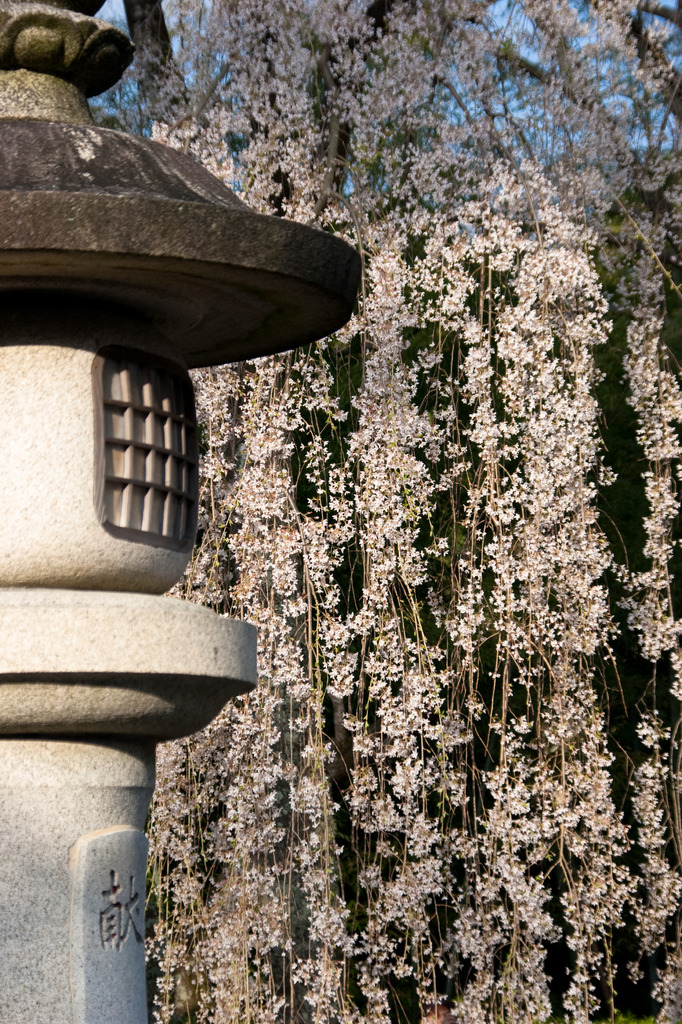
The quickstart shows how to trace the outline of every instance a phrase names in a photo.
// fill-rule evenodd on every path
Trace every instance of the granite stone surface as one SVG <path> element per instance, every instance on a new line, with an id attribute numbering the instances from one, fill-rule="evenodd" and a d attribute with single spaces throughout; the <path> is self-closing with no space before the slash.
<path id="1" fill-rule="evenodd" d="M 0 294 L 21 289 L 72 295 L 75 303 L 87 295 L 132 310 L 166 337 L 176 358 L 190 367 L 247 359 L 309 343 L 338 329 L 350 317 L 360 276 L 360 257 L 348 243 L 318 229 L 275 217 L 256 214 L 243 205 L 228 188 L 190 158 L 151 141 L 93 127 L 25 120 L 0 119 Z"/>
<path id="2" fill-rule="evenodd" d="M 0 71 L 0 118 L 19 117 L 35 123 L 36 119 L 52 122 L 62 122 L 70 124 L 91 124 L 92 120 L 86 98 L 76 85 L 50 75 L 33 72 L 20 68 L 20 69 Z"/>
<path id="3" fill-rule="evenodd" d="M 145 937 L 144 913 L 147 851 L 148 844 L 143 832 L 124 826 L 117 826 L 80 836 L 70 849 L 71 891 L 70 946 L 73 1024 L 140 1024 L 146 1020 Z"/>
<path id="4" fill-rule="evenodd" d="M 193 159 L 169 147 L 145 138 L 92 126 L 77 126 L 65 123 L 35 122 L 7 120 L 0 125 L 0 133 L 3 143 L 0 153 L 0 190 L 20 192 L 56 192 L 172 200 L 195 202 L 245 211 L 249 208 L 226 185 Z M 38 146 L 41 159 L 31 149 Z"/>
<path id="5" fill-rule="evenodd" d="M 44 117 L 44 108 L 59 91 L 59 82 L 73 83 L 86 98 L 97 95 L 115 84 L 131 61 L 135 49 L 125 32 L 88 14 L 41 2 L 3 0 L 0 10 L 0 69 L 7 71 L 17 70 L 41 76 L 38 90 L 42 105 L 39 113 Z M 10 112 L 26 116 L 26 89 L 18 94 Z"/>
<path id="6" fill-rule="evenodd" d="M 154 332 L 123 313 L 76 298 L 62 303 L 27 298 L 2 304 L 3 343 L 0 347 L 0 380 L 3 386 L 0 407 L 0 524 L 0 586 L 95 588 L 163 593 L 180 578 L 191 552 L 160 546 L 152 534 L 147 542 L 126 540 L 111 535 L 103 528 L 95 501 L 95 421 L 101 410 L 95 409 L 92 373 L 95 353 L 104 346 L 123 345 L 142 351 L 167 354 L 168 344 Z"/>
<path id="7" fill-rule="evenodd" d="M 113 592 L 10 588 L 0 591 L 0 734 L 92 733 L 140 735 L 163 739 L 186 735 L 206 725 L 230 699 L 251 689 L 256 683 L 256 628 L 248 623 L 219 616 L 212 611 L 188 602 L 147 595 Z"/>
<path id="8" fill-rule="evenodd" d="M 111 871 L 115 871 L 127 904 L 139 893 L 136 880 L 144 861 L 144 824 L 154 781 L 154 744 L 147 742 L 103 742 L 0 738 L 0 834 L 3 840 L 0 861 L 0 1018 L 4 1024 L 124 1024 L 146 1024 L 146 1006 L 140 1006 L 139 952 L 130 981 L 135 1001 L 133 1011 L 127 980 L 117 972 L 116 952 L 129 956 L 130 926 L 122 949 L 104 949 L 96 944 L 100 911 L 114 911 L 117 900 L 105 895 L 111 887 Z M 109 984 L 113 977 L 119 977 L 118 1006 L 126 1009 L 117 1017 L 103 1012 L 109 997 Z M 113 954 L 99 992 L 93 990 L 93 971 L 107 951 Z M 103 920 L 105 940 L 112 935 L 116 921 Z M 98 843 L 92 833 L 108 834 L 110 838 Z M 134 887 L 132 898 L 129 892 L 131 873 Z"/>

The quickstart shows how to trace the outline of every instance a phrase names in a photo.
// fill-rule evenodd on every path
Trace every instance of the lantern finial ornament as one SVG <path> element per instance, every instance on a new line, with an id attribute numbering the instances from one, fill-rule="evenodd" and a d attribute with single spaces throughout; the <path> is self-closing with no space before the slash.
<path id="1" fill-rule="evenodd" d="M 86 98 L 97 95 L 115 84 L 132 60 L 134 48 L 126 34 L 112 25 L 93 17 L 100 5 L 99 1 L 64 4 L 60 3 L 10 2 L 0 2 L 0 117 L 55 120 L 76 124 L 90 124 L 91 120 Z"/>

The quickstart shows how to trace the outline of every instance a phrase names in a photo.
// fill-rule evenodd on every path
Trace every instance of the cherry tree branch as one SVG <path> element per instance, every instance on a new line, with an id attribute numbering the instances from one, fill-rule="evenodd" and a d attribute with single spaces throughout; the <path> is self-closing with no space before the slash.
<path id="1" fill-rule="evenodd" d="M 156 55 L 161 62 L 165 63 L 171 55 L 171 42 L 162 6 L 160 0 L 124 0 L 124 7 L 131 37 L 138 48 L 144 48 Z"/>
<path id="2" fill-rule="evenodd" d="M 330 132 L 327 150 L 327 165 L 322 189 L 313 209 L 311 221 L 315 220 L 323 210 L 334 187 L 341 134 L 341 127 L 338 113 L 333 112 L 330 121 Z M 318 60 L 318 69 L 330 94 L 336 89 L 336 83 L 330 68 L 331 46 L 328 42 L 322 46 Z"/>
<path id="3" fill-rule="evenodd" d="M 639 0 L 638 7 L 638 11 L 654 15 L 670 22 L 678 27 L 682 27 L 682 10 L 679 8 L 675 9 L 649 0 Z"/>
<path id="4" fill-rule="evenodd" d="M 636 16 L 631 21 L 631 33 L 637 42 L 640 61 L 644 62 L 648 56 L 661 72 L 660 79 L 661 88 L 666 98 L 670 111 L 678 121 L 682 123 L 682 92 L 680 88 L 682 77 L 675 70 L 662 45 L 652 38 L 644 26 L 640 17 Z"/>

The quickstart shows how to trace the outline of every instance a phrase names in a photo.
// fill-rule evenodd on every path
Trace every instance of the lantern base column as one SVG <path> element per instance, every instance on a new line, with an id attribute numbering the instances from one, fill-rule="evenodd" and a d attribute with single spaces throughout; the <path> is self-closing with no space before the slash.
<path id="1" fill-rule="evenodd" d="M 0 918 L 0 1020 L 9 1024 L 147 1024 L 144 948 L 144 914 L 147 842 L 143 831 L 154 784 L 155 745 L 151 740 L 59 739 L 4 737 L 0 739 L 0 833 L 3 837 L 3 854 L 0 864 L 1 913 Z"/>

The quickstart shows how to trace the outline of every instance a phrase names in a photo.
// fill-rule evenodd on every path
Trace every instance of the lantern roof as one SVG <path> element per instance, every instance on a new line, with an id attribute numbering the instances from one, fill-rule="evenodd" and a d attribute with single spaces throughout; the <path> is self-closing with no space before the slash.
<path id="1" fill-rule="evenodd" d="M 0 9 L 0 293 L 59 292 L 73 301 L 99 299 L 138 313 L 168 339 L 175 354 L 189 367 L 248 359 L 309 343 L 338 329 L 351 315 L 360 274 L 360 260 L 354 248 L 331 234 L 281 218 L 253 213 L 229 188 L 190 157 L 151 140 L 97 127 L 91 122 L 85 97 L 113 84 L 132 56 L 132 46 L 124 34 L 84 12 L 30 3 L 5 3 Z"/>

